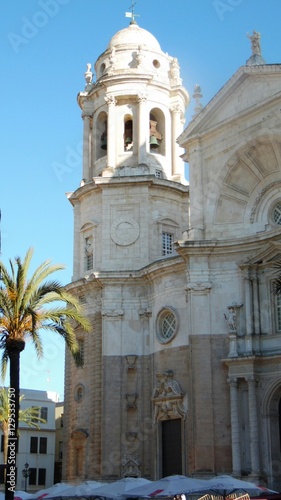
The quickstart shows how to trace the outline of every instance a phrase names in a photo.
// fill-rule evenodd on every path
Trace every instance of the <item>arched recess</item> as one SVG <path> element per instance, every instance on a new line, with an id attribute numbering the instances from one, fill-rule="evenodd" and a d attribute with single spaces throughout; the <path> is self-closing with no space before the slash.
<path id="1" fill-rule="evenodd" d="M 281 456 L 281 377 L 269 386 L 264 398 L 262 408 L 262 415 L 266 416 L 267 428 L 265 434 L 268 437 L 263 444 L 264 463 L 267 476 L 267 485 L 272 489 L 280 491 L 281 489 L 281 476 L 280 472 Z"/>
<path id="2" fill-rule="evenodd" d="M 85 479 L 86 475 L 86 444 L 88 436 L 88 431 L 85 429 L 76 429 L 71 433 L 70 438 L 70 452 L 72 468 L 72 477 L 76 479 L 81 479 L 81 480 Z"/>
<path id="3" fill-rule="evenodd" d="M 216 204 L 214 216 L 214 224 L 254 222 L 257 212 L 258 204 L 260 203 L 264 193 L 269 190 L 269 186 L 273 187 L 278 178 L 280 183 L 281 147 L 281 137 L 271 137 L 263 136 L 252 140 L 234 153 L 220 172 L 218 177 L 213 180 L 215 186 L 219 188 L 216 199 Z"/>
<path id="4" fill-rule="evenodd" d="M 149 119 L 149 130 L 150 138 L 149 136 L 150 152 L 155 153 L 165 155 L 165 118 L 164 114 L 161 110 L 157 108 L 153 108 L 150 112 Z"/>
<path id="5" fill-rule="evenodd" d="M 103 111 L 98 115 L 96 122 L 96 125 L 94 129 L 95 131 L 96 156 L 96 159 L 99 159 L 107 155 L 107 113 Z"/>
<path id="6" fill-rule="evenodd" d="M 83 268 L 81 269 L 81 273 L 90 271 L 93 269 L 95 256 L 96 244 L 95 229 L 99 224 L 95 222 L 86 222 L 80 229 L 80 256 L 81 254 L 80 262 L 83 263 Z"/>

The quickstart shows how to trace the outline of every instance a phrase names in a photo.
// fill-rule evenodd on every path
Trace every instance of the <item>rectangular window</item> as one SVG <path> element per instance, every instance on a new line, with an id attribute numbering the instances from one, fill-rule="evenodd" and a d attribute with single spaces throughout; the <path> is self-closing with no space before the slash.
<path id="1" fill-rule="evenodd" d="M 276 297 L 276 317 L 277 331 L 280 332 L 281 332 L 281 294 L 277 294 Z"/>
<path id="2" fill-rule="evenodd" d="M 162 178 L 162 172 L 159 170 L 155 170 L 155 177 L 158 178 Z"/>
<path id="3" fill-rule="evenodd" d="M 37 453 L 38 451 L 38 437 L 32 437 L 31 435 L 30 442 L 30 453 Z"/>
<path id="4" fill-rule="evenodd" d="M 92 236 L 90 236 L 85 238 L 85 270 L 87 271 L 93 269 L 93 240 Z"/>
<path id="5" fill-rule="evenodd" d="M 90 270 L 93 269 L 93 254 L 87 254 L 86 257 L 86 270 Z"/>
<path id="6" fill-rule="evenodd" d="M 162 235 L 162 254 L 163 256 L 167 255 L 171 255 L 173 252 L 173 234 L 165 232 L 163 232 Z"/>
<path id="7" fill-rule="evenodd" d="M 1 452 L 5 451 L 4 450 L 4 436 L 2 433 L 1 438 Z"/>
<path id="8" fill-rule="evenodd" d="M 41 407 L 40 410 L 40 418 L 46 421 L 47 423 L 48 417 L 48 408 L 46 407 Z"/>
<path id="9" fill-rule="evenodd" d="M 42 454 L 46 454 L 47 452 L 47 438 L 45 437 L 40 437 L 39 448 L 39 453 Z"/>
<path id="10" fill-rule="evenodd" d="M 45 485 L 46 481 L 46 469 L 44 468 L 39 468 L 38 471 L 38 485 Z"/>
<path id="11" fill-rule="evenodd" d="M 36 485 L 36 468 L 29 468 L 29 474 L 30 472 L 29 479 L 29 485 Z"/>

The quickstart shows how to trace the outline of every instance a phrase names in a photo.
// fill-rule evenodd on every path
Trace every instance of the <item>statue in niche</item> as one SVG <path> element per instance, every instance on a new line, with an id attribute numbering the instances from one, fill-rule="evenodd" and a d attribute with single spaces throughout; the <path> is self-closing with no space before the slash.
<path id="1" fill-rule="evenodd" d="M 224 314 L 224 315 L 227 325 L 229 333 L 232 332 L 236 332 L 236 313 L 235 308 L 230 306 L 228 309 L 230 309 L 229 310 L 228 314 Z"/>

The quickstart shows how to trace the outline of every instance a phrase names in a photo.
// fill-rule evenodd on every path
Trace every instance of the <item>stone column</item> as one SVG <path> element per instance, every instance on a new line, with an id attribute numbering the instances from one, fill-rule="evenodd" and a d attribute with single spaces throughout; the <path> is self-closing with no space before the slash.
<path id="1" fill-rule="evenodd" d="M 230 394 L 231 416 L 231 429 L 232 451 L 232 467 L 234 476 L 241 476 L 241 466 L 240 443 L 239 421 L 238 400 L 238 396 L 237 379 L 228 379 L 230 386 Z"/>
<path id="2" fill-rule="evenodd" d="M 259 309 L 260 311 L 259 302 L 259 296 L 258 283 L 258 279 L 257 272 L 255 272 L 255 276 L 252 278 L 253 288 L 253 303 L 254 323 L 254 333 L 257 335 L 261 334 L 260 333 L 260 318 Z"/>
<path id="3" fill-rule="evenodd" d="M 108 106 L 107 134 L 107 166 L 114 169 L 116 165 L 116 120 L 115 107 L 117 102 L 114 96 L 105 96 L 105 101 L 107 102 Z"/>
<path id="4" fill-rule="evenodd" d="M 172 173 L 171 171 L 172 176 L 176 175 L 176 174 L 180 175 L 180 173 L 179 162 L 183 160 L 180 159 L 180 147 L 176 140 L 179 136 L 181 132 L 180 122 L 181 110 L 179 104 L 175 104 L 171 109 L 172 117 L 172 131 L 171 135 L 172 153 Z"/>
<path id="5" fill-rule="evenodd" d="M 257 412 L 256 389 L 256 381 L 254 377 L 250 377 L 247 379 L 248 385 L 248 393 L 249 415 L 249 422 L 250 442 L 251 470 L 252 475 L 258 476 L 260 471 L 259 448 L 259 442 L 258 423 Z"/>
<path id="6" fill-rule="evenodd" d="M 244 275 L 245 297 L 245 351 L 248 355 L 252 355 L 252 344 L 253 324 L 253 314 L 252 291 L 252 284 L 248 272 L 250 271 L 246 270 L 246 274 Z"/>
<path id="7" fill-rule="evenodd" d="M 91 156 L 91 124 L 92 114 L 87 112 L 83 112 L 82 117 L 84 122 L 83 139 L 83 180 L 87 182 L 88 181 L 90 180 Z"/>
<path id="8" fill-rule="evenodd" d="M 138 97 L 138 155 L 138 164 L 146 163 L 146 148 L 147 140 L 149 132 L 149 122 L 148 117 L 146 111 L 146 106 L 147 98 L 146 94 L 140 94 Z"/>

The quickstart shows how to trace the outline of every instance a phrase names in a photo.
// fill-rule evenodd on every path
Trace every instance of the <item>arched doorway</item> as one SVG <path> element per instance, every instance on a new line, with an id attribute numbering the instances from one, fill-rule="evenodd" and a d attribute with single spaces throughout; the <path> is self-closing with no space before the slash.
<path id="1" fill-rule="evenodd" d="M 269 433 L 270 437 L 269 444 L 269 482 L 269 486 L 275 490 L 281 491 L 281 383 L 275 390 L 271 397 L 269 404 Z"/>

